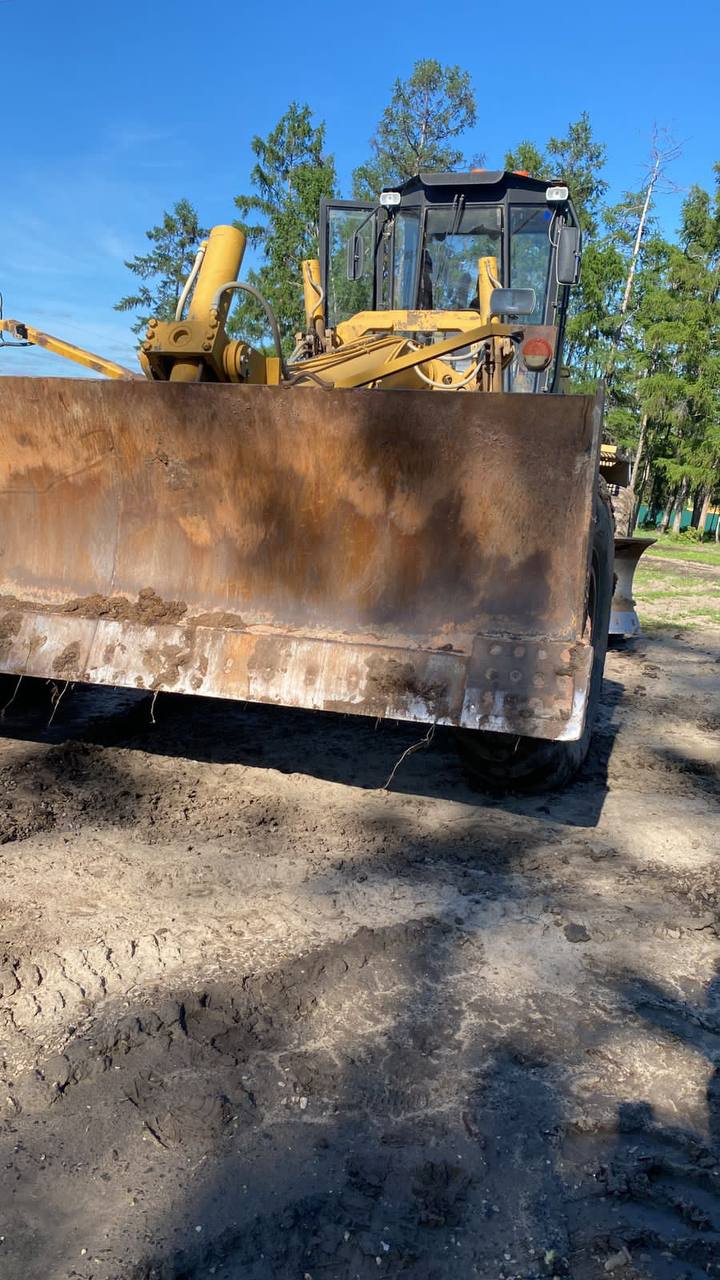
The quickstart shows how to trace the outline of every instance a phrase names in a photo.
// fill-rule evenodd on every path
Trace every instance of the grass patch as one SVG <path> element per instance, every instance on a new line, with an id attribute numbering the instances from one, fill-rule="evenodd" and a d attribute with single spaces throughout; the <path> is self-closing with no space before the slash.
<path id="1" fill-rule="evenodd" d="M 640 608 L 640 617 L 642 632 L 649 634 L 655 631 L 660 631 L 673 633 L 690 631 L 694 629 L 720 626 L 720 611 L 707 615 L 700 613 L 691 617 L 683 614 L 676 618 L 670 619 L 654 616 Z"/>
<path id="2" fill-rule="evenodd" d="M 642 631 L 647 634 L 651 634 L 656 631 L 671 632 L 682 632 L 687 631 L 698 625 L 696 622 L 680 621 L 670 621 L 642 616 L 641 619 Z"/>
<path id="3" fill-rule="evenodd" d="M 720 626 L 720 581 L 698 571 L 651 564 L 647 554 L 636 571 L 634 582 L 634 592 L 641 623 L 647 629 L 683 630 L 692 627 Z"/>
<path id="4" fill-rule="evenodd" d="M 657 535 L 657 542 L 644 553 L 647 557 L 659 556 L 720 567 L 720 545 L 713 542 L 703 543 L 682 540 L 670 535 Z M 652 537 L 646 529 L 638 529 L 635 535 L 639 537 Z"/>
<path id="5" fill-rule="evenodd" d="M 662 589 L 655 589 L 645 588 L 641 581 L 637 583 L 638 591 L 642 593 L 643 601 L 654 601 L 666 599 L 678 599 L 685 598 L 695 600 L 720 599 L 720 594 L 717 590 L 712 592 L 696 590 L 694 591 L 668 588 Z"/>
<path id="6" fill-rule="evenodd" d="M 648 601 L 686 598 L 699 604 L 720 602 L 720 583 L 711 578 L 688 575 L 680 576 L 669 570 L 663 571 L 659 566 L 655 569 L 643 564 L 637 569 L 634 581 L 636 592 L 642 595 L 643 600 Z"/>

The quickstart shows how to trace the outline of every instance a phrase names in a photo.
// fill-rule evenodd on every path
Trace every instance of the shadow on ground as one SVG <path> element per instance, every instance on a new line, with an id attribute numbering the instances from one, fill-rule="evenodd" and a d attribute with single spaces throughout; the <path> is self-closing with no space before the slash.
<path id="1" fill-rule="evenodd" d="M 83 742 L 101 746 L 121 746 L 161 756 L 226 765 L 237 764 L 311 776 L 326 781 L 372 790 L 384 787 L 389 780 L 394 792 L 504 809 L 519 814 L 555 818 L 557 806 L 553 794 L 527 797 L 489 794 L 470 785 L 458 757 L 452 731 L 438 728 L 429 744 L 423 744 L 428 730 L 422 725 L 163 693 L 154 699 L 138 691 L 77 686 L 66 688 L 57 707 L 58 687 L 49 681 L 6 681 L 6 710 L 0 722 L 0 736 L 45 744 Z M 607 789 L 608 764 L 617 730 L 615 711 L 622 699 L 623 685 L 606 678 L 601 710 L 589 757 L 574 786 L 576 802 L 572 814 L 562 814 L 572 825 L 593 826 L 598 822 Z"/>
<path id="2" fill-rule="evenodd" d="M 356 833 L 349 890 L 375 876 L 382 894 L 377 923 L 308 949 L 265 972 L 259 966 L 103 1003 L 88 1033 L 71 1032 L 63 1049 L 26 1074 L 4 1080 L 0 1202 L 6 1219 L 2 1280 L 20 1280 L 337 1280 L 383 1276 L 438 1280 L 477 1275 L 495 1280 L 568 1276 L 576 1280 L 678 1280 L 720 1275 L 719 980 L 666 990 L 633 972 L 608 973 L 600 960 L 579 960 L 588 931 L 564 920 L 564 909 L 597 903 L 597 886 L 573 883 L 568 845 L 554 874 L 548 824 L 502 822 L 508 812 L 566 822 L 560 798 L 543 800 L 482 801 L 482 821 L 467 839 L 439 828 L 419 841 L 390 813 Z M 61 789 L 71 834 L 103 817 L 102 794 L 110 798 L 104 820 L 130 828 L 151 813 L 163 835 L 163 774 L 142 781 L 151 766 L 178 760 L 261 766 L 375 789 L 418 730 L 272 709 L 159 698 L 152 726 L 148 706 L 130 701 L 119 713 L 111 691 L 80 691 L 60 706 L 50 731 L 26 724 L 26 755 L 3 772 L 6 796 L 18 792 L 26 771 L 52 822 Z M 670 1125 L 646 1100 L 604 1087 L 603 1062 L 620 1025 L 648 1056 L 648 1074 L 670 1076 L 687 1048 L 707 1067 L 707 1097 Z M 604 799 L 622 686 L 607 683 L 593 754 L 571 794 L 580 825 L 593 825 Z M 475 803 L 449 745 L 411 756 L 396 783 L 406 793 Z M 616 855 L 624 923 L 641 914 L 646 887 Z M 192 776 L 166 802 L 189 825 L 195 784 Z M 322 872 L 303 887 L 308 912 L 329 897 Z M 577 1093 L 589 1065 L 598 1084 Z M 384 833 L 381 858 L 366 851 Z M 21 736 L 8 716 L 5 733 Z"/>
<path id="3" fill-rule="evenodd" d="M 617 1270 L 624 1280 L 691 1280 L 720 1275 L 720 1161 L 717 1071 L 720 1037 L 717 979 L 697 1005 L 627 975 L 606 986 L 600 1006 L 583 1008 L 550 989 L 499 995 L 486 970 L 483 937 L 469 909 L 357 932 L 342 942 L 316 949 L 268 973 L 238 975 L 146 1000 L 74 1041 L 27 1079 L 4 1083 L 13 1110 L 3 1140 L 16 1143 L 12 1174 L 3 1173 L 3 1202 L 11 1228 L 4 1243 L 7 1280 L 47 1280 L 56 1258 L 79 1257 L 67 1275 L 87 1280 L 312 1280 L 386 1276 L 439 1280 L 459 1276 L 600 1279 Z M 671 1056 L 677 1039 L 690 1045 L 715 1067 L 708 1085 L 708 1132 L 660 1124 L 648 1103 L 597 1096 L 584 1113 L 572 1099 L 571 1075 L 589 1053 L 599 1054 L 615 1027 L 612 999 L 643 1027 L 659 1031 L 657 1054 Z"/>

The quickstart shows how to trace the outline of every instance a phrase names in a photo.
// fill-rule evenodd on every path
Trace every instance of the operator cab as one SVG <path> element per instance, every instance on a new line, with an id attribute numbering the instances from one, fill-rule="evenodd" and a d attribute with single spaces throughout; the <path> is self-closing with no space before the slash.
<path id="1" fill-rule="evenodd" d="M 494 288 L 490 313 L 510 322 L 520 318 L 524 329 L 553 327 L 552 344 L 556 354 L 561 345 L 569 288 L 578 281 L 580 260 L 580 234 L 577 216 L 566 188 L 517 173 L 479 170 L 467 173 L 423 173 L 381 193 L 378 204 L 333 200 L 322 202 L 320 245 L 326 326 L 331 329 L 361 312 L 386 311 L 482 312 L 479 265 L 484 260 Z M 556 387 L 560 363 L 556 358 L 541 383 L 543 388 Z M 542 389 L 534 377 L 532 389 Z"/>

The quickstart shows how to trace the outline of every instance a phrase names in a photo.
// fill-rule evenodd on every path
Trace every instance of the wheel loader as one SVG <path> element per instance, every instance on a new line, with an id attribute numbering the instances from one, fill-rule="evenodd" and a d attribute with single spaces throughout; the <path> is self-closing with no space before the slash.
<path id="1" fill-rule="evenodd" d="M 601 473 L 602 399 L 563 393 L 562 351 L 569 298 L 580 271 L 581 236 L 569 189 L 516 172 L 424 173 L 380 194 L 377 204 L 327 200 L 320 210 L 320 257 L 301 263 L 306 328 L 287 353 L 271 305 L 239 276 L 246 238 L 236 226 L 217 226 L 202 245 L 172 321 L 151 319 L 140 350 L 141 375 L 15 321 L 1 321 L 4 333 L 86 364 L 104 379 L 0 377 L 0 671 L 15 675 L 206 695 L 453 727 L 472 779 L 487 787 L 551 787 L 572 776 L 587 752 L 601 687 L 613 593 L 613 520 Z M 228 311 L 237 293 L 253 294 L 267 317 L 271 353 L 253 349 L 228 331 Z"/>

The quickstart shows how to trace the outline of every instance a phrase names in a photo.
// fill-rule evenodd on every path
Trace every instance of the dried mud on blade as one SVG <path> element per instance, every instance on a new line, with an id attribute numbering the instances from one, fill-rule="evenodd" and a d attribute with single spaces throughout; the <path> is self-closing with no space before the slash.
<path id="1" fill-rule="evenodd" d="M 361 391 L 8 378 L 0 379 L 0 671 L 64 680 L 124 685 L 565 738 L 579 736 L 591 651 L 582 637 L 587 557 L 600 429 L 600 404 L 584 397 L 448 394 L 405 391 Z"/>

